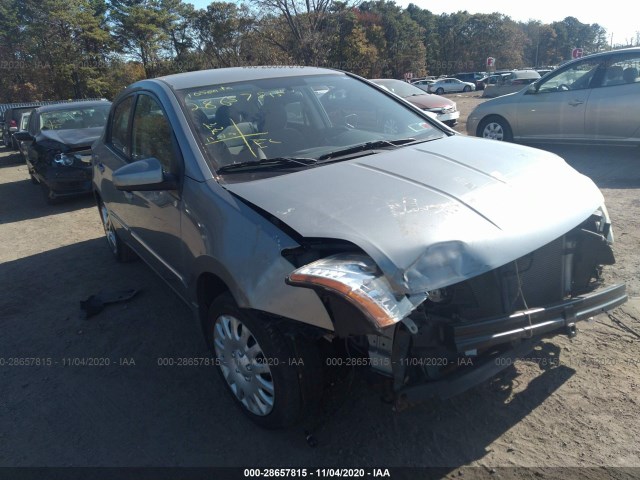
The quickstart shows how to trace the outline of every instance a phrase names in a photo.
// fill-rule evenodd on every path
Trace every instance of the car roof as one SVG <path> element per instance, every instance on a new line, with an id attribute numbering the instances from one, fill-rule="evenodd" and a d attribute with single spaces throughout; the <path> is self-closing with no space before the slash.
<path id="1" fill-rule="evenodd" d="M 194 88 L 207 85 L 232 83 L 236 82 L 258 80 L 274 78 L 332 74 L 337 75 L 345 75 L 345 72 L 337 70 L 312 67 L 293 66 L 271 67 L 263 66 L 248 66 L 195 71 L 170 75 L 156 78 L 155 81 L 161 81 L 167 84 L 172 88 L 176 90 Z"/>
<path id="2" fill-rule="evenodd" d="M 563 63 L 560 65 L 563 67 L 570 64 L 578 62 L 587 58 L 593 58 L 604 57 L 612 55 L 617 55 L 623 53 L 640 53 L 640 47 L 630 47 L 626 48 L 604 51 L 591 54 L 575 59 L 570 60 Z"/>
<path id="3" fill-rule="evenodd" d="M 67 110 L 79 107 L 91 107 L 105 105 L 109 105 L 112 103 L 106 100 L 101 100 L 97 101 L 84 101 L 68 102 L 38 107 L 37 110 L 40 113 L 56 111 Z"/>
<path id="4" fill-rule="evenodd" d="M 522 79 L 531 78 L 539 78 L 540 74 L 535 70 L 524 69 L 522 70 L 515 70 L 511 72 L 511 76 L 512 75 L 516 78 Z"/>

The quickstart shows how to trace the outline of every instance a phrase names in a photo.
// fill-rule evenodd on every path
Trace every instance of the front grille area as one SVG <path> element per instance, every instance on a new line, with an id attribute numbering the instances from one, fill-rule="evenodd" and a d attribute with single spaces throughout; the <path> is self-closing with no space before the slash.
<path id="1" fill-rule="evenodd" d="M 427 301 L 426 306 L 428 313 L 438 316 L 443 320 L 475 320 L 497 316 L 508 315 L 516 311 L 550 304 L 563 300 L 564 275 L 563 270 L 564 236 L 535 251 L 499 268 L 447 288 L 446 300 L 439 303 Z"/>
<path id="2" fill-rule="evenodd" d="M 504 281 L 505 294 L 509 302 L 505 307 L 509 310 L 513 311 L 545 305 L 563 300 L 563 238 L 559 239 L 512 263 L 501 268 Z M 521 289 L 517 288 L 520 282 Z"/>

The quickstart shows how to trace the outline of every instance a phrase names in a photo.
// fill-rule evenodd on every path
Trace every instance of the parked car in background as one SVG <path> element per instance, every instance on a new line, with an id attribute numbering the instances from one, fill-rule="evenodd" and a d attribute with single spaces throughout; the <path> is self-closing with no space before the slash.
<path id="1" fill-rule="evenodd" d="M 410 83 L 414 86 L 417 87 L 426 92 L 429 93 L 428 90 L 429 85 L 430 85 L 435 82 L 435 79 L 432 79 L 428 80 L 420 80 Z"/>
<path id="2" fill-rule="evenodd" d="M 640 117 L 636 114 L 640 106 L 640 48 L 631 48 L 600 53 L 584 57 L 564 64 L 519 92 L 489 100 L 477 106 L 468 117 L 467 130 L 468 134 L 499 140 L 529 142 L 558 142 L 640 144 Z"/>
<path id="3" fill-rule="evenodd" d="M 464 82 L 473 83 L 477 90 L 484 90 L 484 84 L 481 80 L 486 76 L 486 72 L 468 72 L 466 73 L 458 73 L 453 75 L 453 77 Z"/>
<path id="4" fill-rule="evenodd" d="M 483 93 L 483 97 L 496 97 L 519 91 L 525 86 L 534 82 L 540 78 L 540 74 L 534 70 L 528 70 L 514 70 L 506 74 L 502 74 L 498 80 L 494 85 L 487 85 Z"/>
<path id="5" fill-rule="evenodd" d="M 4 130 L 3 137 L 5 146 L 17 150 L 19 146 L 18 141 L 14 138 L 14 134 L 19 130 L 20 123 L 20 119 L 23 113 L 30 112 L 35 106 L 28 106 L 26 107 L 13 107 L 6 110 L 4 116 Z"/>
<path id="6" fill-rule="evenodd" d="M 29 120 L 32 110 L 29 110 L 21 115 L 18 132 L 25 131 L 27 130 Z M 18 144 L 18 149 L 24 161 L 26 161 L 26 157 L 27 153 L 26 145 L 24 141 L 16 141 Z"/>
<path id="7" fill-rule="evenodd" d="M 23 148 L 26 153 L 26 160 L 30 177 L 34 184 L 40 184 L 47 203 L 54 203 L 61 198 L 91 192 L 91 146 L 101 133 L 111 104 L 107 101 L 82 101 L 64 103 L 39 107 L 32 111 L 26 131 L 13 134 L 17 141 L 25 142 Z"/>
<path id="8" fill-rule="evenodd" d="M 472 91 L 476 89 L 475 83 L 468 82 L 464 82 L 455 78 L 445 78 L 437 80 L 433 83 L 428 86 L 428 92 L 437 94 L 441 95 L 445 93 L 468 92 Z"/>
<path id="9" fill-rule="evenodd" d="M 436 396 L 451 397 L 493 376 L 529 352 L 543 335 L 576 334 L 576 323 L 626 302 L 625 285 L 603 286 L 599 265 L 613 263 L 612 229 L 601 193 L 589 178 L 578 173 L 557 156 L 544 151 L 459 135 L 388 91 L 349 73 L 317 68 L 300 68 L 220 69 L 185 73 L 137 82 L 121 92 L 114 101 L 104 133 L 93 146 L 93 188 L 106 239 L 115 258 L 126 261 L 135 253 L 155 270 L 191 308 L 211 351 L 211 362 L 232 398 L 249 418 L 267 428 L 285 427 L 317 413 L 329 365 L 363 365 L 377 374 L 397 408 Z M 397 131 L 387 131 L 385 120 L 396 119 Z"/>
<path id="10" fill-rule="evenodd" d="M 504 79 L 504 83 L 507 85 L 518 86 L 522 86 L 530 84 L 542 77 L 536 70 L 514 70 L 507 75 Z"/>
<path id="11" fill-rule="evenodd" d="M 541 77 L 554 70 L 550 68 L 543 68 L 541 69 L 535 69 L 535 70 Z"/>
<path id="12" fill-rule="evenodd" d="M 431 81 L 436 79 L 436 77 L 434 76 L 427 76 L 423 77 L 412 78 L 409 83 L 413 84 L 420 83 L 426 81 Z"/>
<path id="13" fill-rule="evenodd" d="M 484 77 L 479 81 L 484 85 L 483 89 L 490 85 L 499 85 L 503 84 L 506 77 L 511 72 L 498 72 Z"/>
<path id="14" fill-rule="evenodd" d="M 422 110 L 433 113 L 438 120 L 452 127 L 456 125 L 460 115 L 456 103 L 447 98 L 432 94 L 428 94 L 416 86 L 396 79 L 373 79 L 372 82 L 384 87 L 393 93 L 403 98 Z"/>

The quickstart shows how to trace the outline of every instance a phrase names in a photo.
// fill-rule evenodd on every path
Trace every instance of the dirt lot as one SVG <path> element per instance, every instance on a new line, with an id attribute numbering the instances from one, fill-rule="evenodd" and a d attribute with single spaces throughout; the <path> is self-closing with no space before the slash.
<path id="1" fill-rule="evenodd" d="M 0 466 L 276 466 L 287 467 L 438 466 L 450 477 L 485 472 L 495 478 L 491 468 L 503 466 L 553 467 L 562 466 L 639 467 L 640 423 L 640 301 L 640 150 L 633 148 L 558 147 L 553 150 L 597 183 L 604 193 L 615 227 L 617 264 L 605 272 L 611 282 L 626 282 L 634 299 L 620 309 L 581 325 L 579 335 L 571 340 L 562 336 L 541 343 L 532 358 L 519 361 L 494 379 L 450 401 L 431 402 L 403 412 L 394 412 L 367 383 L 357 376 L 317 431 L 318 448 L 309 448 L 301 428 L 275 432 L 261 431 L 240 414 L 211 367 L 158 366 L 160 358 L 207 357 L 204 341 L 186 306 L 141 262 L 121 265 L 111 259 L 91 197 L 74 200 L 55 206 L 45 206 L 38 187 L 29 183 L 26 168 L 13 153 L 0 148 L 0 336 Z M 141 288 L 142 292 L 129 303 L 113 305 L 89 320 L 84 320 L 78 303 L 102 289 Z M 458 129 L 463 132 L 466 115 L 480 99 L 479 94 L 451 95 L 464 114 Z M 595 478 L 604 473 L 623 478 L 634 474 L 608 468 L 605 472 L 578 471 Z M 81 357 L 110 365 L 94 366 L 76 364 Z M 20 365 L 20 358 L 27 358 L 35 366 Z"/>

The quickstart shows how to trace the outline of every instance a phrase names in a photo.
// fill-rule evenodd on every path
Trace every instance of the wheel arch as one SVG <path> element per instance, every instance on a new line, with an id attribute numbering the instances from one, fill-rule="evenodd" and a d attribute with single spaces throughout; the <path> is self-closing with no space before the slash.
<path id="1" fill-rule="evenodd" d="M 227 291 L 233 296 L 227 284 L 218 276 L 208 271 L 205 271 L 200 274 L 196 281 L 195 292 L 198 309 L 198 317 L 204 330 L 208 313 L 210 306 L 215 299 Z"/>

